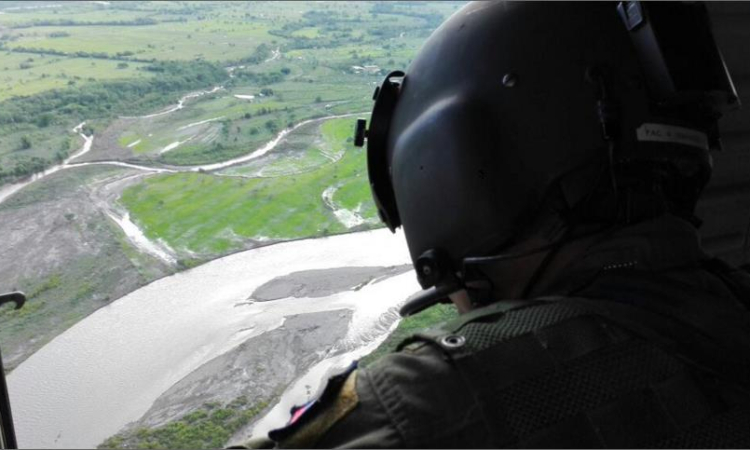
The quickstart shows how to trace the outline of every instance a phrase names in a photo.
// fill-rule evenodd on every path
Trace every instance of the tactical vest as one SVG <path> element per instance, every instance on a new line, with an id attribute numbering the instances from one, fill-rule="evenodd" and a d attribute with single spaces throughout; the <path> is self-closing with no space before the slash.
<path id="1" fill-rule="evenodd" d="M 504 301 L 467 314 L 441 327 L 416 335 L 402 346 L 425 343 L 438 347 L 461 374 L 481 409 L 485 431 L 495 447 L 610 448 L 750 447 L 750 315 L 745 307 L 686 286 L 646 274 L 630 273 L 603 276 L 573 298 L 545 298 L 534 301 Z M 724 271 L 721 278 L 750 299 L 750 288 Z"/>

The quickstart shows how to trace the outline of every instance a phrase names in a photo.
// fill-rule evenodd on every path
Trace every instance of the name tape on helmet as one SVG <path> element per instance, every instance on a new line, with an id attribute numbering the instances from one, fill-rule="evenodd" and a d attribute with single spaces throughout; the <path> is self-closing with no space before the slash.
<path id="1" fill-rule="evenodd" d="M 649 123 L 645 123 L 636 129 L 637 137 L 638 141 L 643 141 L 675 143 L 700 148 L 704 150 L 708 150 L 709 146 L 707 134 L 696 130 L 672 125 Z"/>

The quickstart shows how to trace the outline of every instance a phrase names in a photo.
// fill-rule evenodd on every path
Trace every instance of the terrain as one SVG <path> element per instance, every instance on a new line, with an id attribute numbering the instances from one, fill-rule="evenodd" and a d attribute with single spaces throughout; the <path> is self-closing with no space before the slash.
<path id="1" fill-rule="evenodd" d="M 353 119 L 369 116 L 374 88 L 388 71 L 405 68 L 421 43 L 460 3 L 360 2 L 0 2 L 0 236 L 0 291 L 25 290 L 29 300 L 23 310 L 0 309 L 0 340 L 6 367 L 10 372 L 45 345 L 89 315 L 153 281 L 238 252 L 294 240 L 356 232 L 381 227 L 369 191 L 364 150 L 352 146 Z M 313 359 L 268 380 L 278 380 L 267 397 L 236 390 L 209 398 L 191 397 L 184 388 L 202 375 L 189 375 L 154 405 L 151 412 L 106 445 L 178 446 L 185 423 L 216 431 L 199 445 L 210 447 L 240 431 L 235 425 L 268 408 L 284 387 L 315 364 Z M 345 310 L 336 320 L 315 316 L 290 316 L 288 330 L 253 338 L 270 346 L 285 346 L 292 337 L 306 333 L 292 324 L 337 322 L 325 326 L 333 343 L 350 321 Z M 210 368 L 247 361 L 249 344 L 242 344 Z M 299 279 L 293 292 L 319 291 L 314 275 Z M 373 281 L 355 269 L 340 279 Z M 409 266 L 398 267 L 381 276 L 396 277 Z M 247 381 L 228 377 L 225 386 L 237 386 Z M 286 291 L 284 282 L 268 289 Z M 166 430 L 154 437 L 148 429 Z"/>
<path id="2" fill-rule="evenodd" d="M 7 375 L 19 440 L 24 447 L 89 448 L 116 434 L 133 444 L 131 433 L 148 436 L 203 408 L 202 404 L 219 402 L 224 410 L 240 395 L 247 400 L 235 413 L 252 410 L 270 396 L 274 404 L 257 419 L 264 421 L 264 426 L 249 424 L 254 434 L 286 423 L 290 408 L 316 397 L 328 377 L 376 348 L 398 322 L 397 308 L 418 286 L 413 271 L 403 272 L 410 259 L 402 235 L 379 230 L 278 243 L 228 255 L 150 283 L 101 308 L 63 332 Z M 296 347 L 308 349 L 301 355 Z"/>
<path id="3" fill-rule="evenodd" d="M 352 115 L 369 110 L 372 90 L 386 71 L 404 67 L 420 42 L 459 4 L 357 3 L 346 5 L 334 3 L 90 2 L 4 2 L 0 4 L 0 76 L 5 81 L 0 106 L 0 193 L 61 163 L 69 163 L 66 171 L 49 175 L 0 204 L 1 224 L 12 238 L 2 244 L 6 265 L 0 276 L 0 287 L 29 292 L 28 312 L 2 312 L 0 333 L 10 369 L 71 323 L 132 288 L 159 277 L 229 253 L 277 241 L 378 227 L 366 180 L 363 151 L 351 146 Z M 101 233 L 110 233 L 118 238 L 89 237 L 110 246 L 105 259 L 92 264 L 113 269 L 106 289 L 87 289 L 88 265 L 52 233 L 83 233 L 96 228 L 88 216 L 96 217 Z M 64 303 L 81 305 L 69 320 L 42 319 L 37 331 L 26 332 L 25 318 L 53 307 L 71 315 Z M 32 255 L 45 249 L 44 244 L 23 242 L 20 231 L 55 242 L 61 250 L 48 252 L 39 264 Z M 92 190 L 85 174 L 106 171 L 122 174 Z M 86 205 L 87 214 L 55 200 L 58 192 Z M 54 206 L 30 199 L 32 191 L 48 195 Z M 337 121 L 309 119 L 345 115 Z M 82 167 L 83 162 L 114 163 Z M 102 244 L 78 245 L 89 251 Z M 89 190 L 87 202 L 79 189 Z M 25 264 L 10 264 L 21 256 Z M 57 299 L 54 307 L 45 298 Z"/>

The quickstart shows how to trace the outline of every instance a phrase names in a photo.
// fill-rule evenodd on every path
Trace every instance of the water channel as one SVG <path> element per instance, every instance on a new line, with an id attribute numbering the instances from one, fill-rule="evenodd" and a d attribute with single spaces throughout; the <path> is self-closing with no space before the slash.
<path id="1" fill-rule="evenodd" d="M 379 319 L 419 288 L 412 271 L 358 289 L 316 298 L 290 298 L 248 304 L 247 299 L 260 284 L 296 271 L 358 266 L 392 266 L 410 263 L 403 235 L 381 230 L 275 244 L 231 255 L 156 281 L 131 293 L 88 316 L 35 353 L 7 377 L 20 446 L 27 448 L 82 448 L 93 447 L 143 415 L 157 398 L 174 384 L 209 360 L 231 350 L 244 341 L 281 326 L 287 316 L 315 312 L 351 309 L 354 313 L 345 341 L 356 344 L 350 352 L 352 358 L 383 337 L 388 330 L 373 338 L 373 330 L 379 329 Z M 287 405 L 306 402 L 305 393 L 292 387 L 282 399 L 283 408 L 277 410 L 271 424 L 282 425 Z M 339 357 L 314 368 L 313 375 L 326 373 L 331 367 L 349 364 L 351 358 Z"/>

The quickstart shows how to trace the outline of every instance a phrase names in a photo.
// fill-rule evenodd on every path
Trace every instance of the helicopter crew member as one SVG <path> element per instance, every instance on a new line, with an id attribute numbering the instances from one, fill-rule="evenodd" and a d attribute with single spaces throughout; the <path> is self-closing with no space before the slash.
<path id="1" fill-rule="evenodd" d="M 709 256 L 700 248 L 694 207 L 711 174 L 711 151 L 721 147 L 716 120 L 740 103 L 714 39 L 704 4 L 689 2 L 501 3 L 477 2 L 464 7 L 433 33 L 405 73 L 392 72 L 379 87 L 370 123 L 359 122 L 356 139 L 361 146 L 366 137 L 371 188 L 382 219 L 391 230 L 403 227 L 419 281 L 425 290 L 408 301 L 402 312 L 407 316 L 441 301 L 452 301 L 462 314 L 453 321 L 410 337 L 396 352 L 367 367 L 332 378 L 321 398 L 296 413 L 293 423 L 269 435 L 280 447 L 557 447 L 750 447 L 750 279 L 741 271 Z"/>

